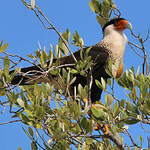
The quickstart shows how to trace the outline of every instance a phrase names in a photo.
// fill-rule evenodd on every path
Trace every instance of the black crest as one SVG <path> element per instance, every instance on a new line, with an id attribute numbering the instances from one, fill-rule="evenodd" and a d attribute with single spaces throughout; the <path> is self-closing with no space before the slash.
<path id="1" fill-rule="evenodd" d="M 115 18 L 113 19 L 112 19 L 105 24 L 102 29 L 103 33 L 105 29 L 105 28 L 110 25 L 112 24 L 116 24 L 118 21 L 123 20 L 127 20 L 123 18 Z"/>

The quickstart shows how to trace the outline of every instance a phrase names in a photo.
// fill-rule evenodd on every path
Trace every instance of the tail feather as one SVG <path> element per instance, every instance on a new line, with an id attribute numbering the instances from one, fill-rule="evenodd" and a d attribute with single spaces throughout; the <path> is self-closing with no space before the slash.
<path id="1" fill-rule="evenodd" d="M 15 75 L 11 82 L 12 85 L 30 85 L 36 83 L 34 82 L 38 82 L 36 78 L 36 77 L 41 75 L 42 69 L 41 70 L 40 65 L 36 65 L 38 66 L 33 66 L 29 67 L 21 68 L 20 73 Z M 12 70 L 11 72 L 10 70 L 10 74 L 14 72 L 16 70 Z"/>
<path id="2" fill-rule="evenodd" d="M 31 83 L 26 82 L 30 79 L 29 78 L 22 75 L 15 75 L 15 76 L 11 82 L 12 85 L 30 85 Z"/>
<path id="3" fill-rule="evenodd" d="M 40 66 L 41 65 L 36 65 L 38 66 L 33 66 L 22 68 L 21 68 L 20 72 L 25 73 L 29 72 L 30 75 L 31 73 L 37 71 L 41 71 L 42 70 Z M 11 69 L 10 74 L 14 72 L 16 70 L 12 70 Z"/>

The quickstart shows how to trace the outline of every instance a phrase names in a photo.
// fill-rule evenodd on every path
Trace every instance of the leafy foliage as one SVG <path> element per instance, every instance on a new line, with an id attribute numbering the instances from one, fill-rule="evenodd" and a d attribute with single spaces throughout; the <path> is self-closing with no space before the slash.
<path id="1" fill-rule="evenodd" d="M 96 18 L 99 24 L 102 26 L 108 21 L 112 13 L 112 8 L 116 8 L 116 7 L 113 1 L 111 0 L 104 0 L 100 1 L 96 0 L 91 0 L 89 3 L 91 10 L 97 14 Z"/>
<path id="2" fill-rule="evenodd" d="M 84 44 L 83 40 L 79 35 L 77 31 L 73 34 L 71 43 L 70 39 L 71 34 L 68 28 L 64 33 L 60 33 L 63 38 L 59 38 L 57 47 L 51 46 L 48 54 L 45 48 L 39 48 L 39 50 L 35 51 L 35 55 L 28 55 L 29 59 L 33 59 L 32 63 L 39 62 L 43 69 L 48 69 L 52 75 L 59 76 L 66 90 L 56 90 L 50 83 L 45 83 L 30 85 L 26 85 L 19 87 L 12 87 L 11 82 L 15 74 L 19 74 L 20 70 L 12 60 L 12 56 L 6 55 L 3 60 L 0 72 L 0 96 L 5 96 L 9 105 L 13 120 L 14 119 L 19 118 L 23 124 L 27 125 L 22 129 L 31 141 L 31 149 L 34 150 L 40 149 L 53 150 L 63 150 L 76 148 L 77 149 L 113 149 L 111 150 L 121 149 L 126 144 L 130 150 L 130 146 L 121 136 L 121 134 L 128 134 L 127 130 L 130 125 L 134 125 L 138 123 L 143 123 L 150 124 L 149 120 L 150 112 L 150 74 L 146 75 L 139 72 L 139 68 L 136 73 L 133 67 L 128 71 L 126 71 L 120 78 L 116 80 L 120 88 L 126 89 L 126 99 L 116 97 L 113 90 L 114 85 L 111 79 L 106 82 L 102 77 L 100 81 L 96 80 L 96 85 L 105 91 L 105 99 L 98 102 L 90 107 L 82 101 L 88 98 L 89 87 L 80 85 L 75 90 L 76 94 L 74 98 L 70 96 L 69 90 L 70 86 L 77 79 L 73 76 L 78 73 L 83 76 L 88 77 L 88 72 L 93 63 L 89 55 L 90 47 L 85 55 L 82 52 Z M 89 3 L 90 7 L 97 15 L 97 19 L 102 27 L 112 14 L 112 10 L 116 7 L 112 0 L 104 0 L 100 1 L 96 0 L 91 0 Z M 68 49 L 66 44 L 71 44 L 81 48 L 81 60 L 76 63 L 74 67 L 67 66 L 65 69 L 61 69 L 59 61 L 53 62 L 54 58 L 58 59 L 64 55 L 68 55 Z M 35 1 L 31 0 L 31 5 L 27 4 L 24 0 L 22 0 L 25 6 L 33 10 L 36 8 Z M 1 41 L 0 48 L 0 53 L 4 53 L 8 46 L 8 44 L 4 44 Z M 113 64 L 109 63 L 108 71 L 111 75 Z M 10 74 L 9 69 L 15 66 L 15 72 Z M 94 131 L 94 126 L 98 124 L 100 129 L 98 131 Z M 105 124 L 109 126 L 109 132 L 106 134 Z M 135 149 L 140 147 L 131 140 Z M 142 144 L 142 137 L 139 138 Z M 18 56 L 18 59 L 24 59 Z M 117 66 L 113 66 L 114 69 Z M 21 150 L 22 148 L 17 149 Z"/>

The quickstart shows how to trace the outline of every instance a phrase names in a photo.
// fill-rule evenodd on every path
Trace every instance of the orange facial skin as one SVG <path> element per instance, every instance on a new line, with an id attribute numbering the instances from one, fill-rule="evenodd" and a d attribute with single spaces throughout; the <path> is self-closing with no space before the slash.
<path id="1" fill-rule="evenodd" d="M 115 29 L 118 30 L 122 30 L 126 29 L 126 27 L 128 23 L 128 21 L 126 20 L 122 20 L 118 21 L 115 25 Z"/>

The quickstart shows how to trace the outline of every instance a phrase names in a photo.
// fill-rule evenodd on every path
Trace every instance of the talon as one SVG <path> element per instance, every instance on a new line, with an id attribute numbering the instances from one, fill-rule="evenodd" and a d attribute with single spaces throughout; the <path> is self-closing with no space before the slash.
<path id="1" fill-rule="evenodd" d="M 104 135 L 107 135 L 109 132 L 109 125 L 105 125 L 104 128 L 105 131 L 103 131 Z M 100 128 L 99 124 L 96 124 L 94 128 L 95 132 L 96 131 L 100 130 Z"/>
<path id="2" fill-rule="evenodd" d="M 89 117 L 90 115 L 90 118 L 92 113 L 90 109 L 88 112 Z"/>
<path id="3" fill-rule="evenodd" d="M 109 132 L 109 125 L 106 125 L 104 126 L 105 130 L 104 135 L 107 135 Z"/>
<path id="4" fill-rule="evenodd" d="M 94 128 L 95 132 L 96 131 L 100 129 L 98 124 L 96 124 Z"/>
<path id="5" fill-rule="evenodd" d="M 84 103 L 87 103 L 87 99 L 85 97 L 83 100 Z"/>

